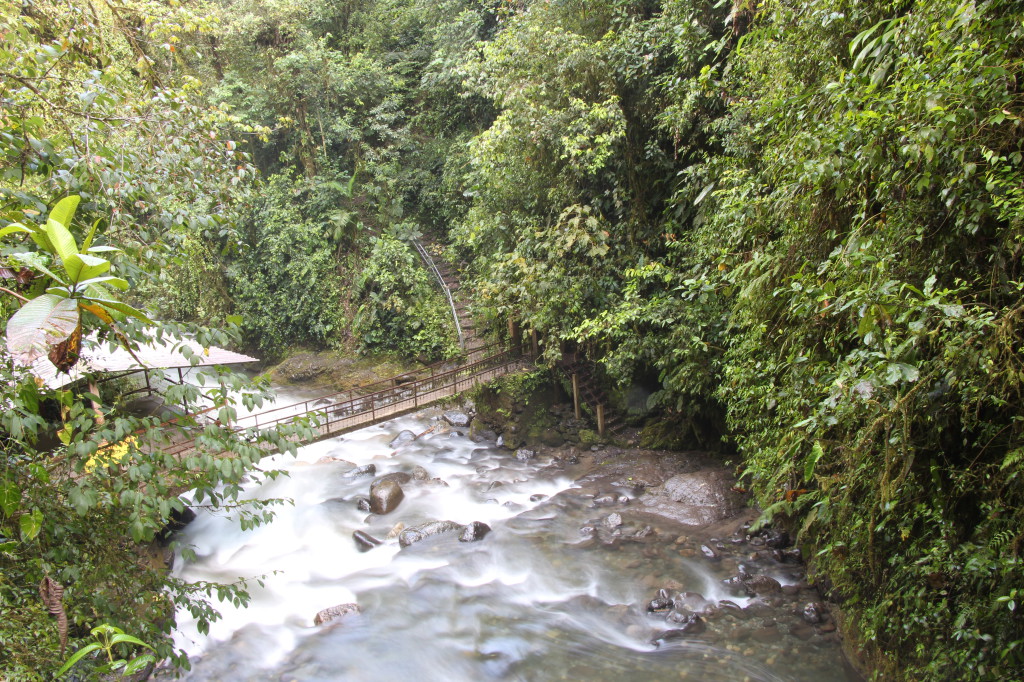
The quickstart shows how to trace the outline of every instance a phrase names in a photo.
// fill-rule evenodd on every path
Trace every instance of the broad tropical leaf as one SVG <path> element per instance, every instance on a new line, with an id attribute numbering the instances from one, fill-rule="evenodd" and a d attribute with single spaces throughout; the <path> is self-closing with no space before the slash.
<path id="1" fill-rule="evenodd" d="M 53 294 L 45 294 L 30 301 L 11 317 L 7 325 L 7 343 L 8 349 L 14 359 L 27 366 L 46 353 L 50 346 L 61 342 L 72 334 L 79 324 L 79 311 L 76 301 Z"/>

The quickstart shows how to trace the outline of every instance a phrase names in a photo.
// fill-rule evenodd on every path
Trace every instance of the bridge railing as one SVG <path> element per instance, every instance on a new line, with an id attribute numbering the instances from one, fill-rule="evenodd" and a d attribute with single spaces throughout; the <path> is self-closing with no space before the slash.
<path id="1" fill-rule="evenodd" d="M 231 425 L 233 431 L 239 432 L 249 429 L 266 430 L 299 418 L 314 418 L 321 436 L 349 428 L 371 424 L 431 403 L 441 398 L 455 395 L 480 383 L 526 363 L 528 359 L 508 349 L 473 362 L 467 362 L 449 370 L 406 382 L 395 383 L 396 377 L 389 379 L 390 385 L 378 390 L 365 391 L 377 385 L 372 384 L 357 395 L 341 392 L 241 417 Z M 194 441 L 189 440 L 161 448 L 166 454 L 179 455 L 194 449 Z"/>

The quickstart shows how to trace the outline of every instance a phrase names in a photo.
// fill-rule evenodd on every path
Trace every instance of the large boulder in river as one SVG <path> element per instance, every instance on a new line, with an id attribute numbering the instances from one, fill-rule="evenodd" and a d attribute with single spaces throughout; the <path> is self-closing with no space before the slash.
<path id="1" fill-rule="evenodd" d="M 463 412 L 459 411 L 447 411 L 443 415 L 444 420 L 453 427 L 466 427 L 470 426 L 471 419 L 470 416 Z"/>
<path id="2" fill-rule="evenodd" d="M 417 439 L 417 435 L 413 432 L 409 430 L 403 430 L 389 443 L 389 447 L 393 449 L 412 442 Z"/>
<path id="3" fill-rule="evenodd" d="M 742 494 L 733 490 L 735 480 L 727 471 L 709 468 L 693 472 L 676 475 L 665 481 L 663 485 L 647 490 L 640 500 L 647 512 L 654 513 L 684 524 L 696 526 L 706 526 L 734 515 L 745 506 Z"/>
<path id="4" fill-rule="evenodd" d="M 460 533 L 465 530 L 465 526 L 452 521 L 432 521 L 405 529 L 399 535 L 399 543 L 402 548 L 406 547 L 430 537 L 451 533 Z"/>
<path id="5" fill-rule="evenodd" d="M 361 613 L 361 608 L 356 603 L 346 603 L 324 609 L 317 613 L 314 619 L 314 625 L 320 625 L 334 620 L 338 620 L 352 614 L 357 614 Z"/>
<path id="6" fill-rule="evenodd" d="M 370 511 L 376 514 L 382 515 L 387 514 L 394 510 L 404 498 L 404 493 L 400 485 L 395 480 L 384 478 L 376 480 L 371 486 L 370 491 Z"/>
<path id="7" fill-rule="evenodd" d="M 475 521 L 465 526 L 459 538 L 459 542 L 474 542 L 482 540 L 492 529 L 486 523 Z"/>
<path id="8" fill-rule="evenodd" d="M 389 480 L 402 485 L 406 484 L 413 480 L 413 475 L 405 472 L 394 472 L 380 476 L 376 479 L 374 483 L 382 481 Z"/>

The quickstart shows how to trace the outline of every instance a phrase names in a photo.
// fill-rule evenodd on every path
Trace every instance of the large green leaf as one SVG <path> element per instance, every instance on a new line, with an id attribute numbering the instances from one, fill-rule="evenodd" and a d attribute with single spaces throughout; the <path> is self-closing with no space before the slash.
<path id="1" fill-rule="evenodd" d="M 72 283 L 80 283 L 99 276 L 110 270 L 111 266 L 109 261 L 100 257 L 91 255 L 84 253 L 79 254 L 75 254 L 64 260 L 64 266 L 69 278 Z"/>
<path id="2" fill-rule="evenodd" d="M 7 345 L 9 351 L 16 361 L 28 365 L 47 353 L 48 347 L 69 337 L 77 327 L 79 322 L 79 311 L 76 301 L 53 294 L 45 294 L 30 301 L 11 317 L 7 325 Z"/>
<path id="3" fill-rule="evenodd" d="M 22 494 L 21 489 L 12 481 L 8 480 L 4 480 L 0 482 L 0 508 L 6 516 L 12 515 L 19 507 Z"/>
<path id="4" fill-rule="evenodd" d="M 48 218 L 66 227 L 70 226 L 72 220 L 80 200 L 80 196 L 74 195 L 60 200 L 53 208 L 50 213 Z"/>
<path id="5" fill-rule="evenodd" d="M 19 522 L 21 537 L 22 541 L 29 541 L 33 539 L 38 535 L 42 528 L 43 522 L 43 513 L 37 508 L 28 513 L 24 514 L 20 517 Z"/>
<path id="6" fill-rule="evenodd" d="M 78 246 L 73 236 L 67 227 L 61 223 L 56 221 L 51 218 L 43 228 L 50 241 L 61 260 L 66 262 L 71 257 L 78 254 Z"/>
<path id="7" fill-rule="evenodd" d="M 89 302 L 98 304 L 122 314 L 130 316 L 150 324 L 155 324 L 145 313 L 127 304 L 114 300 L 97 297 L 90 295 L 86 298 Z"/>
<path id="8" fill-rule="evenodd" d="M 16 232 L 32 233 L 32 230 L 19 223 L 14 223 L 1 229 L 0 230 L 0 238 Z"/>

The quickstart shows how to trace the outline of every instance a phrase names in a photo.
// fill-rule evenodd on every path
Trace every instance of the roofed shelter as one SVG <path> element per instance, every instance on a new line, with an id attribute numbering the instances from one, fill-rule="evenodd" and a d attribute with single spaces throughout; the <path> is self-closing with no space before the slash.
<path id="1" fill-rule="evenodd" d="M 57 390 L 87 380 L 96 381 L 95 376 L 99 374 L 107 375 L 97 381 L 102 382 L 141 372 L 145 375 L 146 387 L 133 392 L 153 392 L 149 374 L 151 370 L 177 370 L 179 382 L 184 383 L 184 371 L 196 367 L 207 367 L 219 365 L 233 365 L 257 362 L 257 358 L 216 347 L 205 347 L 190 339 L 164 337 L 164 341 L 152 341 L 141 343 L 131 352 L 120 346 L 101 341 L 93 334 L 83 340 L 78 362 L 68 373 L 61 372 L 45 355 L 32 364 L 31 371 L 46 387 Z M 182 348 L 186 348 L 191 352 L 188 358 Z"/>

